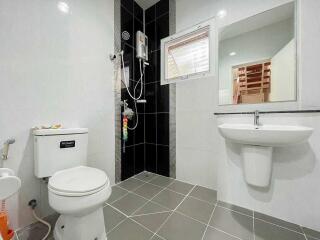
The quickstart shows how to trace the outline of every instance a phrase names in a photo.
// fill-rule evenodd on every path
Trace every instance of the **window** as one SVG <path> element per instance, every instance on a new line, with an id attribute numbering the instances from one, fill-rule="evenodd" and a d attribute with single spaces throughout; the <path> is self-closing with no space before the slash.
<path id="1" fill-rule="evenodd" d="M 200 24 L 187 30 L 164 39 L 161 42 L 161 84 L 166 84 L 188 79 L 195 79 L 211 75 L 213 75 L 214 64 L 213 63 L 214 56 L 213 55 L 213 26 L 212 21 L 208 21 L 208 22 Z"/>

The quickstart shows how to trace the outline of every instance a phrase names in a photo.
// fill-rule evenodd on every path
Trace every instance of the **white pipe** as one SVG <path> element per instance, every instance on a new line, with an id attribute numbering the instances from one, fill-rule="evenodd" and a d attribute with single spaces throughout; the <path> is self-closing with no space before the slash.
<path id="1" fill-rule="evenodd" d="M 51 231 L 51 225 L 47 222 L 37 216 L 34 209 L 32 211 L 34 218 L 48 227 L 48 229 L 47 234 L 40 240 L 44 240 L 47 239 Z"/>

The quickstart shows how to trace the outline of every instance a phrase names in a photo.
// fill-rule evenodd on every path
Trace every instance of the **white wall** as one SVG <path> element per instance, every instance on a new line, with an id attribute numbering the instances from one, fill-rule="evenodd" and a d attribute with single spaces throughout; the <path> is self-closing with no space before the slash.
<path id="1" fill-rule="evenodd" d="M 213 111 L 232 111 L 262 109 L 288 109 L 300 106 L 304 108 L 320 106 L 320 100 L 317 92 L 320 87 L 317 71 L 317 57 L 320 53 L 320 46 L 318 42 L 320 35 L 320 28 L 314 25 L 320 23 L 320 18 L 318 11 L 320 4 L 319 0 L 299 1 L 300 13 L 299 22 L 301 38 L 299 48 L 300 65 L 299 70 L 299 103 L 270 104 L 222 107 L 218 107 L 218 86 L 216 78 L 187 81 L 176 85 L 177 93 L 177 124 L 177 178 L 217 189 L 221 200 L 247 207 L 309 227 L 320 230 L 320 204 L 319 180 L 320 176 L 319 160 L 320 156 L 319 145 L 320 138 L 319 115 L 297 114 L 286 116 L 277 114 L 269 117 L 262 116 L 262 123 L 294 124 L 314 127 L 316 131 L 308 143 L 295 148 L 275 149 L 274 177 L 271 188 L 263 192 L 257 191 L 244 184 L 239 156 L 239 148 L 225 143 L 217 131 L 217 125 L 223 122 L 252 122 L 253 119 L 242 116 L 217 118 L 213 117 Z M 225 9 L 228 13 L 225 19 L 218 21 L 220 26 L 235 22 L 289 1 L 283 0 L 258 1 L 254 0 L 247 0 L 237 4 L 231 0 L 177 0 L 177 31 L 193 25 L 216 14 L 221 9 Z"/>
<path id="2" fill-rule="evenodd" d="M 293 39 L 280 50 L 277 54 L 272 57 L 271 62 L 272 69 L 271 74 L 271 82 L 270 101 L 283 101 L 294 100 L 296 94 L 295 79 L 296 75 L 295 46 L 295 40 Z"/>
<path id="3" fill-rule="evenodd" d="M 38 211 L 44 216 L 51 212 L 47 202 L 47 186 L 33 176 L 33 142 L 30 133 L 30 127 L 46 124 L 61 123 L 65 127 L 89 127 L 89 165 L 103 169 L 108 173 L 110 180 L 114 183 L 114 105 L 113 82 L 113 67 L 107 57 L 109 53 L 113 52 L 113 0 L 67 0 L 70 8 L 69 14 L 64 14 L 57 9 L 58 1 L 40 0 L 21 1 L 17 0 L 0 0 L 0 90 L 0 142 L 10 137 L 14 137 L 17 141 L 10 149 L 9 158 L 5 163 L 5 167 L 13 168 L 22 181 L 22 187 L 20 193 L 9 200 L 8 205 L 12 226 L 16 228 L 22 227 L 34 221 L 27 205 L 29 200 L 34 198 L 41 202 Z"/>
<path id="4" fill-rule="evenodd" d="M 218 102 L 221 104 L 233 104 L 233 81 L 232 68 L 235 66 L 263 60 L 270 59 L 294 37 L 293 19 L 287 19 L 287 20 L 275 23 L 247 33 L 239 35 L 238 36 L 220 41 L 219 46 L 219 90 L 229 90 L 229 101 L 226 103 Z M 234 52 L 238 53 L 233 57 L 228 54 Z M 294 78 L 290 78 L 294 83 L 290 85 L 294 87 L 295 82 Z M 287 57 L 295 58 L 294 54 Z M 292 96 L 291 98 L 285 100 L 292 100 Z"/>

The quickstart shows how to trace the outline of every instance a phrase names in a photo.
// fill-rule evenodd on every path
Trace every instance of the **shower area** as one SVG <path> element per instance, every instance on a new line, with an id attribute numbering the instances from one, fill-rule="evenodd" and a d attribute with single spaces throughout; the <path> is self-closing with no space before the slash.
<path id="1" fill-rule="evenodd" d="M 115 67 L 116 81 L 115 105 L 116 137 L 116 181 L 124 180 L 143 171 L 147 171 L 166 176 L 175 177 L 175 119 L 174 102 L 175 90 L 173 85 L 160 85 L 160 40 L 174 32 L 174 1 L 164 0 L 156 1 L 128 0 L 115 1 L 115 52 L 121 54 L 117 56 Z M 141 51 L 146 54 L 144 58 L 137 56 Z M 141 48 L 141 40 L 144 44 Z"/>

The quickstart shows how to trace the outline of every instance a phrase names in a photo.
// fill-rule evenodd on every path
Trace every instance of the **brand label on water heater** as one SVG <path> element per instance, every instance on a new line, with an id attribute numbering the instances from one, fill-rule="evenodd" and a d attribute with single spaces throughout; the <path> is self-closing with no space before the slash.
<path id="1" fill-rule="evenodd" d="M 61 141 L 60 144 L 60 148 L 71 148 L 75 147 L 75 141 L 73 140 L 71 141 Z"/>

